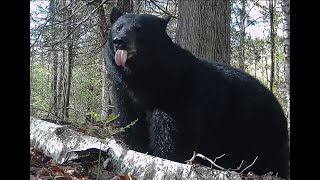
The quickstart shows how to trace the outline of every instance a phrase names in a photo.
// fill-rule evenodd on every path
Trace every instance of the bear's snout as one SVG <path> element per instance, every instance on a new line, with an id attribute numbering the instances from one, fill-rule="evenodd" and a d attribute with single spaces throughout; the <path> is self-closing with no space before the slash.
<path id="1" fill-rule="evenodd" d="M 113 40 L 113 42 L 114 46 L 118 49 L 124 49 L 126 45 L 125 40 L 124 38 L 119 37 L 115 37 Z"/>

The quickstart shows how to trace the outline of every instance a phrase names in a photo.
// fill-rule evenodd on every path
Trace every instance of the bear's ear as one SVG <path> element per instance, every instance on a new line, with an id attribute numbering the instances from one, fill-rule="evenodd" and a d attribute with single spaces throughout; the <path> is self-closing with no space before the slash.
<path id="1" fill-rule="evenodd" d="M 171 18 L 171 15 L 166 15 L 161 19 L 163 19 L 165 23 L 165 27 L 166 27 Z"/>
<path id="2" fill-rule="evenodd" d="M 111 24 L 115 24 L 113 23 L 116 22 L 116 21 L 119 17 L 123 15 L 120 10 L 116 7 L 113 7 L 111 12 L 110 17 Z"/>

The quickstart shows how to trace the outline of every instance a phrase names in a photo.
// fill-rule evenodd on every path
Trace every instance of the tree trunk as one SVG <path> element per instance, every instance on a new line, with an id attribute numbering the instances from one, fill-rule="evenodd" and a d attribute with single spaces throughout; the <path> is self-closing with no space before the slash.
<path id="1" fill-rule="evenodd" d="M 64 120 L 64 112 L 65 108 L 64 107 L 65 103 L 66 85 L 66 51 L 64 48 L 62 51 L 62 58 L 60 62 L 60 66 L 58 74 L 58 94 L 57 98 L 58 106 L 58 118 L 59 116 L 61 120 Z M 63 44 L 61 44 L 61 46 L 63 49 L 65 45 Z"/>
<path id="2" fill-rule="evenodd" d="M 64 110 L 64 120 L 68 120 L 69 118 L 69 113 L 70 97 L 72 74 L 72 70 L 74 58 L 73 45 L 73 35 L 69 36 L 67 44 L 68 54 L 68 61 L 67 65 L 68 71 L 66 85 L 66 92 Z M 71 31 L 73 28 L 73 17 L 72 17 L 68 19 L 67 32 L 67 34 L 71 33 Z M 68 10 L 68 16 L 71 16 L 72 14 L 72 9 Z M 70 5 L 72 2 L 72 0 L 70 0 Z"/>
<path id="3" fill-rule="evenodd" d="M 64 114 L 65 107 L 64 109 L 65 103 L 66 86 L 65 81 L 66 83 L 66 54 L 65 45 L 66 44 L 62 43 L 60 44 L 59 45 L 59 49 L 62 49 L 61 54 L 61 61 L 59 62 L 58 79 L 58 91 L 57 100 L 58 116 L 61 120 L 65 120 L 64 119 L 65 112 Z M 66 5 L 66 0 L 61 0 L 63 1 L 59 1 L 59 7 L 65 7 Z M 66 31 L 63 30 L 61 33 L 63 37 L 64 36 L 66 35 Z M 67 15 L 63 14 L 61 16 L 62 19 L 65 19 Z M 67 27 L 66 22 L 63 22 L 63 27 Z"/>
<path id="4" fill-rule="evenodd" d="M 111 92 L 113 91 L 110 91 L 108 84 L 111 84 L 109 77 L 108 79 L 108 74 L 109 74 L 104 62 L 102 62 L 102 97 L 101 104 L 102 102 L 101 117 L 102 119 L 106 119 L 109 113 L 112 113 L 113 111 L 110 107 L 111 104 L 112 106 L 111 99 Z M 107 60 L 103 58 L 106 56 L 102 56 L 102 61 L 106 61 Z M 104 49 L 103 51 L 102 49 L 102 53 L 105 53 Z"/>
<path id="5" fill-rule="evenodd" d="M 50 111 L 53 115 L 57 117 L 58 114 L 57 113 L 57 82 L 58 64 L 58 54 L 55 50 L 53 53 L 53 59 L 52 72 L 51 89 L 51 103 L 50 108 L 51 106 L 51 111 Z"/>
<path id="6" fill-rule="evenodd" d="M 257 50 L 254 50 L 255 55 L 254 60 L 254 76 L 256 79 L 257 68 L 257 64 L 260 58 L 259 54 L 258 54 Z"/>
<path id="7" fill-rule="evenodd" d="M 273 92 L 274 76 L 274 58 L 275 46 L 274 37 L 275 39 L 274 26 L 274 4 L 273 0 L 269 0 L 269 5 L 270 21 L 270 31 L 271 47 L 271 64 L 270 81 L 270 91 Z"/>
<path id="8" fill-rule="evenodd" d="M 266 85 L 268 85 L 269 81 L 268 67 L 268 59 L 266 56 L 265 61 L 265 67 L 266 81 Z"/>
<path id="9" fill-rule="evenodd" d="M 239 69 L 245 70 L 245 37 L 246 23 L 245 25 L 246 19 L 246 0 L 241 0 L 242 9 L 241 7 L 240 12 L 240 46 L 240 52 L 239 65 Z"/>
<path id="10" fill-rule="evenodd" d="M 230 22 L 231 14 L 230 3 L 229 1 L 213 0 L 190 1 L 184 0 L 178 0 L 178 21 L 176 39 L 176 43 L 182 47 L 190 51 L 199 58 L 203 58 L 208 60 L 221 62 L 223 63 L 230 64 Z"/>
<path id="11" fill-rule="evenodd" d="M 131 0 L 117 0 L 117 6 L 120 10 L 121 12 L 125 12 L 129 13 L 133 12 L 133 1 Z"/>
<path id="12" fill-rule="evenodd" d="M 51 102 L 49 112 L 51 112 L 56 118 L 57 116 L 57 95 L 57 82 L 58 64 L 58 52 L 57 52 L 55 47 L 52 47 L 53 60 L 52 64 L 51 73 Z M 49 11 L 49 12 L 52 16 L 51 24 L 55 22 L 55 17 L 54 15 L 56 11 L 56 1 L 54 0 L 50 0 Z M 52 39 L 56 37 L 56 32 L 53 28 L 52 33 Z"/>
<path id="13" fill-rule="evenodd" d="M 139 13 L 141 7 L 140 6 L 140 0 L 132 0 L 133 2 L 133 12 L 137 14 Z"/>
<path id="14" fill-rule="evenodd" d="M 289 123 L 290 121 L 290 0 L 282 0 L 282 8 L 284 15 L 284 43 L 285 61 L 285 74 L 287 93 L 287 112 L 286 112 Z"/>
<path id="15" fill-rule="evenodd" d="M 112 85 L 112 81 L 106 67 L 105 61 L 108 61 L 108 56 L 104 56 L 104 53 L 108 53 L 103 50 L 106 48 L 102 48 L 102 52 L 101 50 L 102 56 L 102 102 L 101 117 L 102 119 L 106 119 L 108 115 L 114 111 L 115 110 L 111 108 L 111 105 L 115 102 L 113 99 L 111 87 Z M 107 28 L 108 30 L 107 23 L 107 19 L 105 15 L 105 11 L 102 5 L 97 11 L 99 19 L 99 24 L 100 36 L 101 42 L 100 40 L 101 45 L 105 43 L 107 40 L 108 35 Z M 97 3 L 100 4 L 101 0 Z M 108 45 L 106 43 L 104 46 Z"/>
<path id="16" fill-rule="evenodd" d="M 73 58 L 73 42 L 69 42 L 67 46 L 68 46 L 68 61 L 67 65 L 68 69 L 67 72 L 68 72 L 67 76 L 66 87 L 65 106 L 64 104 L 64 120 L 68 120 L 69 118 L 69 114 L 70 96 L 71 84 L 72 76 Z"/>

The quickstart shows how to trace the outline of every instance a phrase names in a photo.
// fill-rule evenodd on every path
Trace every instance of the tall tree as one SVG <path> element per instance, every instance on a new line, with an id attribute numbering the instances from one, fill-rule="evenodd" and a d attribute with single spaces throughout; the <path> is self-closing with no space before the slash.
<path id="1" fill-rule="evenodd" d="M 51 103 L 49 107 L 50 108 L 49 111 L 52 114 L 56 117 L 58 117 L 58 111 L 57 113 L 58 108 L 57 89 L 57 85 L 58 67 L 58 52 L 56 46 L 52 47 L 52 53 L 53 55 L 51 73 Z M 52 25 L 56 21 L 55 17 L 57 2 L 56 0 L 50 0 L 49 7 L 49 13 L 52 18 L 51 17 L 50 22 Z M 57 34 L 57 32 L 56 30 L 52 28 L 51 31 L 51 41 L 53 41 Z"/>
<path id="2" fill-rule="evenodd" d="M 287 93 L 287 118 L 290 119 L 290 0 L 282 0 L 282 10 L 284 14 L 284 43 L 285 61 L 285 74 Z"/>
<path id="3" fill-rule="evenodd" d="M 256 18 L 252 17 L 253 16 L 249 14 L 257 7 L 256 2 L 252 1 L 244 0 L 231 0 L 231 18 L 232 16 L 231 23 L 231 64 L 236 67 L 250 73 L 251 67 L 250 67 L 252 63 L 257 62 L 253 57 L 253 52 L 249 50 L 254 44 L 252 41 L 253 36 L 247 28 L 254 25 L 259 22 L 260 17 Z"/>
<path id="4" fill-rule="evenodd" d="M 59 116 L 61 120 L 64 120 L 65 112 L 65 108 L 66 86 L 66 76 L 67 78 L 66 71 L 66 51 L 65 44 L 63 43 L 58 44 L 58 45 L 62 51 L 62 56 L 61 60 L 59 64 L 60 66 L 58 72 L 58 93 L 57 100 L 59 104 L 58 105 L 58 118 Z M 59 2 L 59 9 L 64 9 L 67 5 L 66 0 L 57 1 Z M 66 27 L 67 22 L 64 21 L 62 24 L 61 33 L 62 35 L 66 35 L 65 27 Z M 66 19 L 67 16 L 66 13 L 61 13 L 59 14 L 62 19 Z"/>
<path id="5" fill-rule="evenodd" d="M 133 12 L 135 13 L 139 13 L 140 4 L 140 0 L 132 0 L 133 2 L 132 1 L 133 5 Z"/>
<path id="6" fill-rule="evenodd" d="M 246 8 L 246 0 L 241 0 L 240 18 L 240 43 L 239 45 L 240 49 L 239 64 L 239 68 L 243 70 L 245 70 L 245 47 L 246 29 L 246 21 L 247 17 Z"/>
<path id="7" fill-rule="evenodd" d="M 64 81 L 65 83 L 65 74 L 66 70 L 65 65 L 66 60 L 65 49 L 62 49 L 62 51 L 61 60 L 59 64 L 58 75 L 58 91 L 57 95 L 58 109 L 58 116 L 62 121 L 64 118 L 64 107 L 63 109 L 65 102 L 65 86 L 66 88 Z M 63 47 L 63 45 L 59 45 L 62 47 Z"/>
<path id="8" fill-rule="evenodd" d="M 72 70 L 74 62 L 74 42 L 73 37 L 77 37 L 73 34 L 68 37 L 67 44 L 68 59 L 67 68 L 68 66 L 67 73 L 66 91 L 65 102 L 64 109 L 65 107 L 64 114 L 64 119 L 67 120 L 69 119 L 69 112 L 70 106 L 69 108 L 70 102 L 70 94 L 72 82 L 71 83 L 72 77 Z M 74 21 L 73 11 L 71 7 L 70 9 L 68 9 L 67 13 L 70 18 L 68 18 L 67 23 L 67 32 L 69 35 L 74 27 L 74 24 L 73 19 Z M 73 0 L 70 0 L 70 4 L 72 4 Z"/>
<path id="9" fill-rule="evenodd" d="M 108 61 L 108 57 L 104 55 L 108 52 L 105 52 L 105 48 L 102 48 L 102 52 L 101 50 L 102 56 L 102 93 L 101 102 L 102 106 L 101 107 L 101 117 L 102 119 L 106 119 L 108 115 L 109 114 L 113 112 L 113 110 L 111 107 L 112 103 L 113 105 L 114 103 L 112 92 L 112 84 L 110 74 L 107 69 L 106 66 L 105 62 Z M 107 38 L 108 36 L 108 32 L 107 30 L 109 25 L 107 24 L 107 20 L 105 10 L 103 6 L 103 2 L 102 0 L 98 0 L 96 5 L 100 6 L 97 11 L 98 15 L 98 20 L 100 35 L 100 44 L 104 46 L 106 45 Z"/>
<path id="10" fill-rule="evenodd" d="M 273 89 L 274 79 L 274 72 L 275 56 L 274 58 L 275 50 L 275 26 L 274 28 L 275 22 L 274 24 L 275 17 L 274 19 L 275 13 L 275 5 L 274 0 L 269 0 L 269 8 L 270 32 L 271 50 L 271 61 L 270 84 L 269 86 L 272 93 Z"/>
<path id="11" fill-rule="evenodd" d="M 180 46 L 189 50 L 198 57 L 230 64 L 230 20 L 231 16 L 230 1 L 213 0 L 199 1 L 194 1 L 178 0 L 178 21 L 176 37 L 176 43 L 180 45 Z"/>
<path id="12" fill-rule="evenodd" d="M 133 0 L 117 0 L 117 6 L 120 10 L 122 12 L 126 12 L 130 13 L 133 12 L 133 4 L 134 4 Z"/>

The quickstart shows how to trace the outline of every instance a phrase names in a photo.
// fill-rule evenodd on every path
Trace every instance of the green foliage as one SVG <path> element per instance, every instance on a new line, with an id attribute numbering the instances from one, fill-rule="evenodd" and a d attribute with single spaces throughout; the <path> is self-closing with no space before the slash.
<path id="1" fill-rule="evenodd" d="M 30 103 L 31 115 L 43 115 L 48 114 L 44 111 L 48 109 L 50 100 L 49 97 L 49 88 L 48 80 L 49 74 L 48 69 L 44 66 L 40 64 L 37 64 L 30 66 Z"/>
<path id="2" fill-rule="evenodd" d="M 116 120 L 117 120 L 117 119 L 120 115 L 121 114 L 116 115 L 112 113 L 113 114 L 108 115 L 107 120 L 106 118 L 105 124 L 109 124 Z"/>
<path id="3" fill-rule="evenodd" d="M 96 122 L 100 122 L 104 123 L 104 125 L 110 124 L 111 123 L 115 121 L 120 116 L 119 114 L 117 115 L 112 113 L 108 115 L 106 119 L 102 119 L 101 116 L 101 114 L 93 111 L 91 112 L 86 113 L 86 116 L 90 117 L 96 121 Z"/>
<path id="4" fill-rule="evenodd" d="M 132 122 L 124 127 L 119 128 L 119 132 L 125 132 L 125 130 L 133 126 L 138 120 L 137 118 L 136 120 Z"/>
<path id="5" fill-rule="evenodd" d="M 83 118 L 83 115 L 92 115 L 96 120 L 100 119 L 102 89 L 101 68 L 100 64 L 95 64 L 91 65 L 84 65 L 74 66 L 73 71 L 74 75 L 72 79 L 72 87 L 71 92 L 70 103 L 73 109 L 71 109 L 70 114 L 71 119 L 79 119 Z"/>
<path id="6" fill-rule="evenodd" d="M 88 116 L 95 120 L 96 121 L 101 121 L 101 119 L 100 114 L 99 114 L 95 112 L 89 112 L 85 114 L 87 115 L 85 116 Z"/>
<path id="7" fill-rule="evenodd" d="M 70 121 L 84 121 L 88 112 L 96 112 L 98 115 L 101 111 L 102 83 L 101 71 L 102 72 L 101 39 L 97 16 L 90 16 L 87 20 L 82 22 L 68 38 L 66 38 L 72 28 L 92 11 L 88 5 L 84 2 L 78 1 L 68 5 L 69 2 L 51 1 L 47 3 L 47 7 L 39 8 L 31 12 L 30 21 L 32 25 L 30 31 L 31 43 L 30 52 L 31 62 L 30 66 L 31 80 L 31 96 L 30 94 L 31 103 L 35 108 L 31 110 L 31 115 L 42 117 L 57 113 L 60 118 L 63 116 L 62 111 L 64 107 L 67 85 L 69 60 L 72 55 L 72 74 L 69 107 L 67 107 Z M 57 57 L 57 92 L 52 92 L 51 86 L 53 81 L 53 77 L 54 57 Z M 56 112 L 53 112 L 52 105 L 54 95 L 58 98 Z M 37 17 L 41 12 L 41 18 Z M 74 46 L 69 47 L 70 43 Z M 72 16 L 69 15 L 73 12 Z"/>

